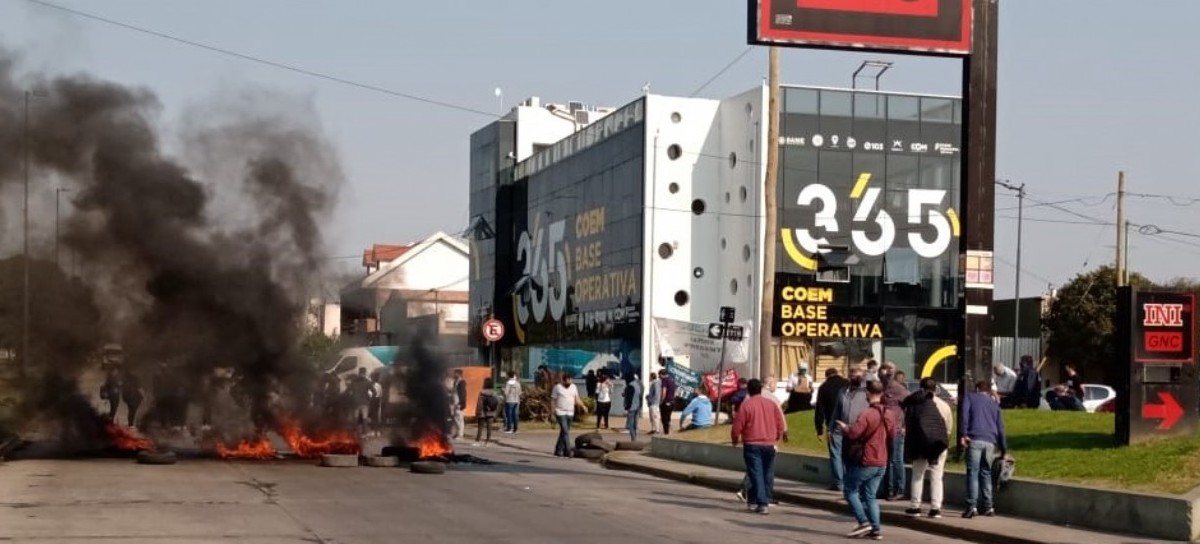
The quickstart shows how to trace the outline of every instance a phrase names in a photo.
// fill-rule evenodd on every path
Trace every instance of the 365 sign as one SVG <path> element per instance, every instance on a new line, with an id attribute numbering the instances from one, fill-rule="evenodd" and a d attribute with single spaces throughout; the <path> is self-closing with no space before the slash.
<path id="1" fill-rule="evenodd" d="M 1137 317 L 1135 323 L 1135 332 L 1133 340 L 1135 361 L 1144 364 L 1190 364 L 1195 362 L 1195 295 L 1186 293 L 1146 292 L 1137 292 L 1136 297 Z"/>
<path id="2" fill-rule="evenodd" d="M 927 53 L 965 56 L 971 51 L 972 0 L 748 0 L 749 17 L 748 40 L 750 44 L 773 44 L 896 52 Z"/>

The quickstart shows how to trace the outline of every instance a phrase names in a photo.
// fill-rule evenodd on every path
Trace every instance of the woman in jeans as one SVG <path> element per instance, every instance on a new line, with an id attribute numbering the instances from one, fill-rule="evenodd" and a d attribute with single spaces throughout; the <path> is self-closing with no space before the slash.
<path id="1" fill-rule="evenodd" d="M 596 409 L 596 430 L 600 429 L 603 421 L 603 429 L 609 429 L 609 415 L 612 403 L 612 384 L 607 374 L 601 373 L 597 386 Z"/>

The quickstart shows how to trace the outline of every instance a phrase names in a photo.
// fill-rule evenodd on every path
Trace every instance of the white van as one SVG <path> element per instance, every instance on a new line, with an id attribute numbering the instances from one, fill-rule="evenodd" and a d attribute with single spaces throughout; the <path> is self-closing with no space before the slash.
<path id="1" fill-rule="evenodd" d="M 376 376 L 386 368 L 392 365 L 400 351 L 400 346 L 370 346 L 344 349 L 339 354 L 338 361 L 327 370 L 327 374 L 335 377 L 342 383 L 346 378 L 357 373 L 359 368 L 366 368 L 368 376 Z"/>

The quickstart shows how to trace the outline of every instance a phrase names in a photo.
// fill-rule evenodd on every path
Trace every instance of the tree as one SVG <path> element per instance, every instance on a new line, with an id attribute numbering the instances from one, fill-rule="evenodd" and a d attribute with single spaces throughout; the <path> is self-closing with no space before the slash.
<path id="1" fill-rule="evenodd" d="M 49 372 L 73 375 L 85 366 L 89 357 L 95 353 L 102 341 L 101 312 L 90 287 L 78 279 L 68 278 L 54 262 L 34 259 L 30 261 L 30 321 L 29 332 L 31 373 Z M 0 260 L 0 350 L 19 353 L 23 345 L 24 259 L 19 256 Z"/>
<path id="2" fill-rule="evenodd" d="M 1095 270 L 1078 275 L 1060 289 L 1043 322 L 1043 328 L 1047 334 L 1047 356 L 1059 362 L 1075 364 L 1088 378 L 1104 376 L 1115 355 L 1114 320 L 1117 300 L 1116 291 L 1116 272 L 1113 266 L 1104 266 Z M 1151 281 L 1136 273 L 1130 273 L 1129 285 L 1140 287 L 1154 286 Z"/>
<path id="3" fill-rule="evenodd" d="M 299 350 L 301 354 L 315 369 L 323 370 L 335 363 L 335 359 L 340 351 L 347 347 L 340 337 L 331 337 L 326 335 L 318 329 L 311 329 L 301 338 Z"/>

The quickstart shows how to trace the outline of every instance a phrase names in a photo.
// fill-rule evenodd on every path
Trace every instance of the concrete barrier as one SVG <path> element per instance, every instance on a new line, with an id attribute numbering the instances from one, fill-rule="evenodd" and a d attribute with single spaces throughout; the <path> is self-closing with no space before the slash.
<path id="1" fill-rule="evenodd" d="M 1149 537 L 1181 541 L 1200 540 L 1200 490 L 1181 496 L 1105 489 L 1079 485 L 1048 482 L 1016 478 L 995 494 L 996 509 L 1002 514 L 1103 531 L 1130 532 Z M 658 437 L 653 437 L 650 452 L 655 457 L 731 470 L 744 470 L 741 448 L 731 446 Z M 782 453 L 776 459 L 775 477 L 825 486 L 832 482 L 827 458 L 813 455 Z M 945 504 L 952 509 L 965 505 L 966 477 L 961 473 L 945 473 Z"/>

